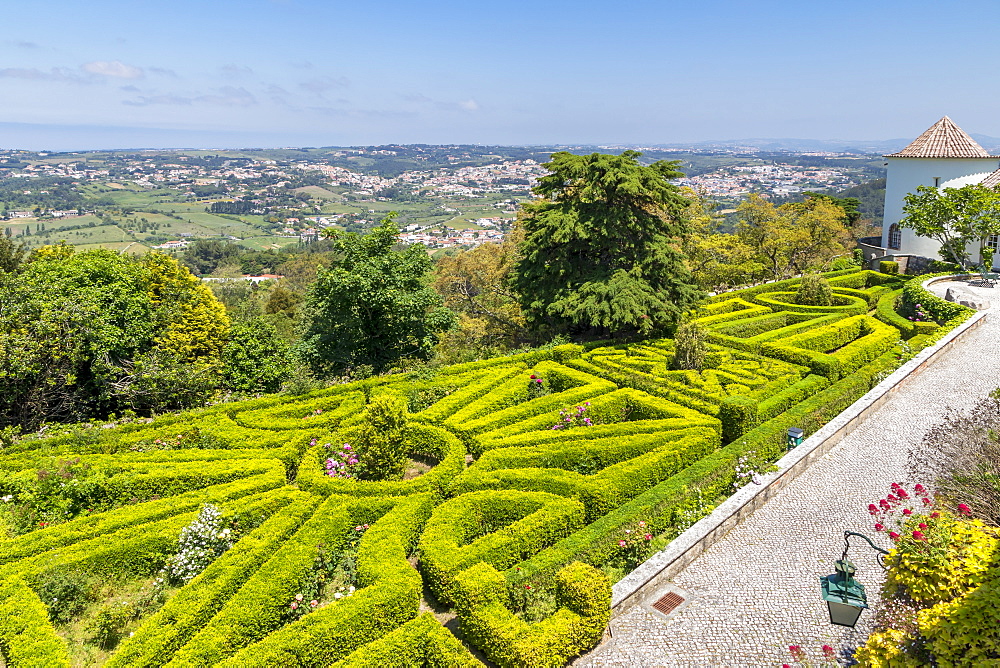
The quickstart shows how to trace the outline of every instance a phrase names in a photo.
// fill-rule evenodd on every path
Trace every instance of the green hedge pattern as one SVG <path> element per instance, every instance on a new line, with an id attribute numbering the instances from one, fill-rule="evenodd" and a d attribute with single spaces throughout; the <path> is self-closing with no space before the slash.
<path id="1" fill-rule="evenodd" d="M 481 655 L 500 666 L 557 666 L 599 643 L 609 617 L 610 583 L 606 575 L 623 563 L 621 541 L 632 532 L 674 536 L 705 512 L 704 500 L 720 499 L 734 490 L 736 462 L 744 455 L 772 461 L 784 453 L 786 429 L 797 425 L 811 434 L 874 386 L 909 353 L 938 339 L 972 312 L 938 299 L 906 277 L 849 269 L 828 274 L 836 304 L 826 307 L 795 305 L 796 278 L 710 298 L 694 316 L 708 333 L 709 349 L 703 370 L 673 370 L 674 344 L 669 338 L 628 344 L 567 345 L 416 373 L 368 379 L 295 397 L 273 396 L 19 443 L 0 454 L 0 498 L 30 499 L 42 469 L 55 470 L 70 460 L 87 471 L 86 513 L 0 541 L 0 651 L 9 666 L 67 666 L 71 650 L 35 590 L 52 569 L 75 569 L 106 577 L 151 577 L 177 550 L 179 533 L 207 502 L 243 527 L 236 544 L 138 624 L 112 653 L 108 666 L 476 666 Z M 406 433 L 408 452 L 431 469 L 407 480 L 375 482 L 325 476 L 323 444 L 350 442 L 368 401 L 385 392 L 404 398 L 410 411 Z M 356 592 L 294 618 L 287 607 L 323 549 L 336 551 L 347 546 L 362 525 L 369 525 L 356 547 Z M 539 621 L 527 622 L 518 607 L 531 589 L 552 592 L 556 611 Z M 447 608 L 458 615 L 462 641 L 428 611 Z M 919 302 L 936 322 L 912 322 L 898 312 Z M 591 424 L 565 419 L 580 410 Z M 187 446 L 162 446 L 187 438 Z"/>

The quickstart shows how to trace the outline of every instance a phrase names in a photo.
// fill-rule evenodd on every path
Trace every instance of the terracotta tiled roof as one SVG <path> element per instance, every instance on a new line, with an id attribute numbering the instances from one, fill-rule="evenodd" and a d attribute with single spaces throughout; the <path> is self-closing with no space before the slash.
<path id="1" fill-rule="evenodd" d="M 1000 168 L 986 177 L 980 184 L 981 185 L 991 188 L 997 188 L 1000 184 Z"/>
<path id="2" fill-rule="evenodd" d="M 992 156 L 951 120 L 947 115 L 937 122 L 901 151 L 884 157 L 920 158 L 988 158 Z"/>

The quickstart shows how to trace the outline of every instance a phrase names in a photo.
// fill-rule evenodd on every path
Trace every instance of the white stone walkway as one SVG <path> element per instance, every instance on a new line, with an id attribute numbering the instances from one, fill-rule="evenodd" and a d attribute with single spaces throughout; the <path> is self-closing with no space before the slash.
<path id="1" fill-rule="evenodd" d="M 637 605 L 611 621 L 613 637 L 574 664 L 586 666 L 715 666 L 740 667 L 794 665 L 787 646 L 802 645 L 815 665 L 821 662 L 821 645 L 830 644 L 846 657 L 868 635 L 875 608 L 865 611 L 855 631 L 831 625 L 819 589 L 819 577 L 833 572 L 833 562 L 842 554 L 844 529 L 876 536 L 866 505 L 886 496 L 893 481 L 911 487 L 931 480 L 906 479 L 908 452 L 919 443 L 927 429 L 940 421 L 947 408 L 969 409 L 1000 383 L 1000 308 L 994 307 L 985 320 L 896 392 L 882 408 L 672 580 L 684 592 L 689 603 L 667 622 Z M 857 577 L 866 587 L 870 604 L 877 601 L 879 588 L 884 579 L 873 550 L 855 537 L 849 557 L 858 567 Z M 963 289 L 981 294 L 995 303 L 1000 302 L 1000 288 L 971 288 L 962 283 Z M 889 541 L 879 534 L 876 542 L 888 549 Z"/>

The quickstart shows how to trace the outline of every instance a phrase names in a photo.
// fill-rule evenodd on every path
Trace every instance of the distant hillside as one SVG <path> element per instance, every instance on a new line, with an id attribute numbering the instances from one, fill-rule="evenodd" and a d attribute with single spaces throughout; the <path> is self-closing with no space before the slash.
<path id="1" fill-rule="evenodd" d="M 881 226 L 883 221 L 886 184 L 886 178 L 882 178 L 843 190 L 838 193 L 838 197 L 852 197 L 860 199 L 859 210 L 864 218 L 871 218 L 875 224 Z"/>

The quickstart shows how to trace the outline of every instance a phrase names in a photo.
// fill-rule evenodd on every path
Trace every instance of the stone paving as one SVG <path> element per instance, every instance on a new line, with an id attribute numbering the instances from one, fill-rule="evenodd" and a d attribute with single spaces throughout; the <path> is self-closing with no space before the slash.
<path id="1" fill-rule="evenodd" d="M 1000 308 L 994 307 L 985 320 L 901 388 L 870 418 L 674 578 L 673 585 L 682 590 L 689 604 L 666 621 L 639 604 L 611 621 L 612 637 L 573 665 L 584 666 L 776 666 L 793 663 L 787 646 L 802 645 L 815 665 L 821 664 L 821 646 L 828 643 L 839 651 L 843 665 L 851 664 L 850 653 L 868 636 L 883 575 L 873 552 L 861 539 L 853 539 L 849 558 L 858 566 L 857 578 L 865 585 L 872 608 L 864 612 L 855 630 L 831 625 L 819 589 L 819 577 L 833 572 L 833 563 L 843 552 L 843 530 L 854 530 L 871 536 L 887 549 L 889 540 L 874 532 L 866 504 L 884 497 L 893 481 L 909 485 L 930 480 L 907 479 L 906 466 L 909 453 L 949 408 L 968 409 L 991 391 L 1000 376 Z M 1000 288 L 976 288 L 961 282 L 961 288 L 1000 303 Z M 933 285 L 934 291 L 943 295 L 948 283 Z"/>

